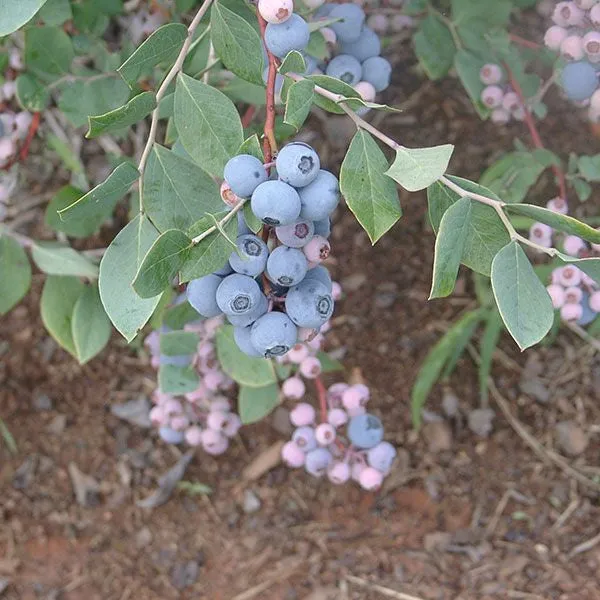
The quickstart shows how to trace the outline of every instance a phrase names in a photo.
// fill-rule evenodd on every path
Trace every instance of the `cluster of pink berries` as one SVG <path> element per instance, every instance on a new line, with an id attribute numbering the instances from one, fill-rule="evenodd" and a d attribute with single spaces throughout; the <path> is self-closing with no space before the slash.
<path id="1" fill-rule="evenodd" d="M 400 14 L 396 14 L 389 16 L 385 14 L 377 13 L 370 15 L 367 19 L 367 26 L 380 35 L 387 35 L 397 33 L 415 27 L 416 23 L 414 18 L 408 15 Z"/>
<path id="2" fill-rule="evenodd" d="M 503 124 L 507 123 L 512 119 L 519 121 L 524 121 L 526 114 L 525 109 L 517 93 L 513 90 L 511 86 L 503 83 L 505 76 L 503 69 L 498 64 L 488 63 L 483 66 L 480 71 L 480 81 L 486 86 L 483 90 L 480 97 L 481 101 L 487 108 L 491 110 L 491 119 L 494 123 Z"/>
<path id="3" fill-rule="evenodd" d="M 145 344 L 149 348 L 152 358 L 152 364 L 156 369 L 162 364 L 173 364 L 179 366 L 193 365 L 201 377 L 198 389 L 178 397 L 156 390 L 153 396 L 154 407 L 150 411 L 151 422 L 159 427 L 159 435 L 166 443 L 175 444 L 185 442 L 192 446 L 200 446 L 210 455 L 220 455 L 228 449 L 230 438 L 236 435 L 241 425 L 240 417 L 232 411 L 230 403 L 225 394 L 232 389 L 234 382 L 221 369 L 215 352 L 214 337 L 218 328 L 223 324 L 222 316 L 186 324 L 184 329 L 198 334 L 198 344 L 196 354 L 189 356 L 166 356 L 160 353 L 160 331 L 154 331 L 146 339 Z"/>
<path id="4" fill-rule="evenodd" d="M 600 311 L 600 294 L 598 283 L 574 265 L 566 265 L 553 270 L 551 277 L 551 282 L 547 289 L 555 309 L 560 311 L 561 317 L 564 321 L 575 322 L 583 326 L 592 322 Z M 565 254 L 578 258 L 584 258 L 592 256 L 600 251 L 600 244 L 589 244 L 578 236 L 572 235 L 562 236 L 562 241 L 553 239 L 558 235 L 553 228 L 543 223 L 538 222 L 532 225 L 529 232 L 529 239 L 539 245 L 546 248 L 552 247 L 554 242 L 562 243 L 562 248 Z M 547 204 L 548 209 L 561 214 L 568 214 L 568 203 L 563 199 L 558 197 L 550 200 Z"/>
<path id="5" fill-rule="evenodd" d="M 334 484 L 340 485 L 354 479 L 364 490 L 377 490 L 382 484 L 385 476 L 389 474 L 396 452 L 392 444 L 383 440 L 383 427 L 379 418 L 365 412 L 370 396 L 369 388 L 362 384 L 349 385 L 345 383 L 336 383 L 328 388 L 319 416 L 312 405 L 306 402 L 299 402 L 290 413 L 290 420 L 295 428 L 290 440 L 282 447 L 282 460 L 291 468 L 304 467 L 309 474 L 318 478 L 325 476 Z"/>

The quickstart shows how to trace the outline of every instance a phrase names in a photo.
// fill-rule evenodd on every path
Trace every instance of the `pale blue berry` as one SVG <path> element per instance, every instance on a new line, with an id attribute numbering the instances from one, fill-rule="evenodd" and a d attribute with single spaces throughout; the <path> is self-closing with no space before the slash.
<path id="1" fill-rule="evenodd" d="M 347 429 L 347 435 L 351 443 L 355 446 L 361 449 L 369 449 L 378 445 L 383 439 L 383 426 L 379 418 L 371 414 L 367 413 L 354 416 L 350 420 Z"/>
<path id="2" fill-rule="evenodd" d="M 320 168 L 320 161 L 317 152 L 310 146 L 302 142 L 293 142 L 283 147 L 276 158 L 276 167 L 280 180 L 296 188 L 301 188 L 311 183 L 318 176 Z"/>
<path id="3" fill-rule="evenodd" d="M 341 44 L 341 52 L 344 54 L 348 54 L 353 56 L 362 64 L 366 59 L 380 55 L 381 50 L 381 44 L 379 36 L 374 31 L 368 27 L 364 26 L 361 31 L 359 38 L 353 42 L 346 42 Z"/>
<path id="4" fill-rule="evenodd" d="M 250 312 L 259 305 L 260 300 L 263 295 L 258 284 L 253 278 L 243 275 L 235 273 L 223 279 L 216 292 L 216 300 L 221 311 L 228 315 L 242 315 Z"/>
<path id="5" fill-rule="evenodd" d="M 240 350 L 247 355 L 253 357 L 261 357 L 262 355 L 253 345 L 251 341 L 251 326 L 245 327 L 234 327 L 233 332 L 235 341 Z"/>
<path id="6" fill-rule="evenodd" d="M 257 236 L 252 234 L 246 234 L 237 238 L 236 243 L 238 250 L 231 253 L 229 263 L 235 272 L 252 277 L 255 277 L 261 274 L 265 268 L 269 254 L 267 246 L 264 241 Z"/>
<path id="7" fill-rule="evenodd" d="M 222 278 L 214 274 L 212 274 L 190 281 L 187 287 L 187 297 L 190 304 L 199 314 L 207 318 L 219 316 L 222 312 L 217 303 L 216 298 L 217 289 L 222 282 Z"/>
<path id="8" fill-rule="evenodd" d="M 391 468 L 393 462 L 396 455 L 396 450 L 393 445 L 385 441 L 383 441 L 368 450 L 367 457 L 368 465 L 383 473 L 387 473 Z"/>
<path id="9" fill-rule="evenodd" d="M 333 457 L 330 451 L 325 448 L 317 448 L 310 451 L 306 454 L 305 465 L 305 470 L 312 476 L 320 478 L 327 472 L 327 469 L 333 460 Z"/>
<path id="10" fill-rule="evenodd" d="M 339 183 L 337 177 L 328 171 L 324 170 L 320 170 L 314 181 L 298 190 L 301 202 L 301 210 L 300 214 L 301 218 L 318 222 L 322 220 L 327 219 L 339 203 L 340 196 Z"/>
<path id="11" fill-rule="evenodd" d="M 258 186 L 252 195 L 251 204 L 252 211 L 259 220 L 268 225 L 276 226 L 281 225 L 287 225 L 296 221 L 299 217 L 301 206 L 300 198 L 297 192 L 293 187 L 282 181 L 270 180 Z"/>
<path id="12" fill-rule="evenodd" d="M 303 51 L 307 46 L 309 41 L 310 33 L 309 27 L 306 21 L 300 16 L 294 13 L 285 22 L 278 24 L 269 23 L 266 28 L 265 35 L 265 43 L 270 52 L 279 58 L 283 59 L 292 50 Z"/>
<path id="13" fill-rule="evenodd" d="M 246 327 L 252 325 L 256 320 L 267 312 L 268 308 L 268 301 L 265 295 L 261 293 L 261 296 L 256 306 L 250 311 L 244 314 L 234 315 L 227 315 L 226 318 L 231 324 L 237 327 Z"/>
<path id="14" fill-rule="evenodd" d="M 163 441 L 169 444 L 181 444 L 184 440 L 184 432 L 175 430 L 169 427 L 164 426 L 159 428 L 159 435 Z"/>
<path id="15" fill-rule="evenodd" d="M 392 71 L 390 62 L 382 57 L 377 56 L 369 58 L 362 63 L 362 74 L 361 79 L 372 84 L 376 91 L 380 92 L 386 89 L 390 85 L 391 71 Z"/>
<path id="16" fill-rule="evenodd" d="M 329 18 L 341 18 L 341 21 L 334 22 L 330 26 L 336 34 L 338 40 L 342 43 L 354 42 L 359 39 L 365 19 L 365 14 L 362 8 L 352 3 L 336 4 L 329 14 Z"/>
<path id="17" fill-rule="evenodd" d="M 251 334 L 251 341 L 253 346 L 266 358 L 271 358 L 284 355 L 293 347 L 297 340 L 297 328 L 286 314 L 278 312 L 271 312 L 262 316 L 252 325 Z"/>
<path id="18" fill-rule="evenodd" d="M 564 68 L 561 75 L 561 82 L 566 94 L 571 101 L 581 101 L 586 100 L 591 97 L 594 92 L 598 87 L 598 77 L 595 68 L 588 61 L 568 63 Z"/>
<path id="19" fill-rule="evenodd" d="M 331 60 L 327 66 L 326 71 L 326 75 L 336 78 L 349 85 L 353 86 L 361 81 L 362 71 L 362 67 L 360 62 L 355 57 L 348 54 L 340 54 Z"/>
<path id="20" fill-rule="evenodd" d="M 288 292 L 285 305 L 287 314 L 294 323 L 299 327 L 313 329 L 318 329 L 332 316 L 334 308 L 334 301 L 328 288 L 322 282 L 315 279 L 306 279 L 298 285 L 291 288 Z"/>
<path id="21" fill-rule="evenodd" d="M 256 187 L 268 179 L 267 173 L 261 161 L 252 155 L 244 154 L 232 157 L 226 164 L 224 170 L 224 179 L 229 185 L 231 189 L 237 196 L 246 198 L 251 196 Z"/>
<path id="22" fill-rule="evenodd" d="M 308 267 L 308 263 L 304 254 L 301 250 L 284 246 L 279 246 L 272 251 L 267 261 L 266 272 L 269 280 L 282 286 L 291 286 L 300 283 L 307 273 Z"/>

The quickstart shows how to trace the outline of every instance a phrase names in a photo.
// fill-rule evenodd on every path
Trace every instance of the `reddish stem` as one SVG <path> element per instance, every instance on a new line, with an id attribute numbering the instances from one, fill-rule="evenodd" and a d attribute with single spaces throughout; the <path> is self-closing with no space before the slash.
<path id="1" fill-rule="evenodd" d="M 250 105 L 246 110 L 243 116 L 242 117 L 242 124 L 243 128 L 247 128 L 251 123 L 256 113 L 256 106 L 254 105 Z"/>
<path id="2" fill-rule="evenodd" d="M 275 118 L 276 114 L 275 105 L 275 88 L 277 69 L 277 63 L 274 55 L 267 48 L 266 51 L 268 59 L 268 71 L 266 95 L 266 115 L 264 127 L 264 136 L 263 147 L 265 164 L 271 162 L 273 155 L 277 150 L 277 146 L 275 138 Z M 263 17 L 257 11 L 257 15 L 262 37 L 264 44 L 264 38 L 267 24 Z"/>
<path id="3" fill-rule="evenodd" d="M 26 137 L 21 147 L 15 155 L 2 169 L 4 170 L 8 170 L 16 163 L 25 161 L 28 157 L 32 141 L 39 127 L 41 120 L 41 112 L 34 112 Z"/>
<path id="4" fill-rule="evenodd" d="M 540 49 L 542 46 L 538 43 L 524 38 L 518 35 L 514 34 L 509 34 L 510 40 L 519 45 L 526 48 L 535 49 Z"/>
<path id="5" fill-rule="evenodd" d="M 537 149 L 546 149 L 542 140 L 531 112 L 528 107 L 521 87 L 508 65 L 504 62 L 504 66 L 509 76 L 509 80 L 523 107 L 525 115 L 525 120 L 534 145 Z M 552 169 L 558 184 L 560 197 L 564 200 L 567 200 L 567 191 L 565 174 L 561 167 L 557 165 L 552 165 Z"/>
<path id="6" fill-rule="evenodd" d="M 328 411 L 327 402 L 327 392 L 322 380 L 320 376 L 315 378 L 315 385 L 319 402 L 320 410 L 320 418 L 321 422 L 327 422 L 327 415 Z"/>

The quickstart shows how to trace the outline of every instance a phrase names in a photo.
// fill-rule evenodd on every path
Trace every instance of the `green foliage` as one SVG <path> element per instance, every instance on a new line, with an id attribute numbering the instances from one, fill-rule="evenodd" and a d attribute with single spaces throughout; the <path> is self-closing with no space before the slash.
<path id="1" fill-rule="evenodd" d="M 177 331 L 171 331 L 173 332 L 161 333 L 160 336 L 160 353 L 169 356 L 173 356 L 190 355 L 196 352 L 199 340 L 198 336 L 195 332 Z"/>
<path id="2" fill-rule="evenodd" d="M 27 72 L 18 76 L 16 80 L 16 92 L 19 103 L 23 109 L 33 112 L 40 112 L 44 110 L 50 102 L 51 97 L 48 89 L 45 85 Z"/>
<path id="3" fill-rule="evenodd" d="M 167 364 L 165 365 L 160 365 L 158 372 L 158 382 L 159 388 L 162 393 L 174 395 L 180 395 L 191 392 L 197 389 L 199 385 L 199 376 L 196 370 L 193 366 L 182 367 Z"/>
<path id="4" fill-rule="evenodd" d="M 3 283 L 0 286 L 0 315 L 4 315 L 14 307 L 25 295 L 29 289 L 32 277 L 30 264 L 25 251 L 18 242 L 2 232 L 0 228 L 0 279 Z"/>
<path id="5" fill-rule="evenodd" d="M 403 147 L 396 148 L 396 157 L 386 174 L 407 190 L 412 192 L 425 189 L 443 176 L 447 169 L 454 147 L 447 144 L 446 145 L 424 148 L 411 149 Z"/>
<path id="6" fill-rule="evenodd" d="M 388 170 L 388 161 L 370 134 L 360 129 L 354 136 L 342 165 L 340 173 L 340 185 L 342 193 L 348 206 L 374 243 L 395 224 L 402 215 L 397 190 L 393 182 L 386 174 Z"/>
<path id="7" fill-rule="evenodd" d="M 0 0 L 0 37 L 5 36 L 17 30 L 27 23 L 45 3 L 47 0 L 18 0 L 16 3 L 15 0 Z"/>
<path id="8" fill-rule="evenodd" d="M 241 420 L 243 424 L 250 424 L 261 420 L 276 408 L 280 402 L 279 395 L 279 389 L 276 382 L 262 387 L 252 387 L 245 385 L 240 385 L 238 400 L 238 408 Z"/>
<path id="9" fill-rule="evenodd" d="M 84 364 L 97 355 L 106 345 L 110 338 L 112 330 L 111 324 L 102 305 L 97 284 L 85 288 L 74 305 L 72 319 L 72 334 L 76 355 L 80 364 Z"/>
<path id="10" fill-rule="evenodd" d="M 45 221 L 47 225 L 53 229 L 64 233 L 72 237 L 81 238 L 90 236 L 97 229 L 97 225 L 94 221 L 77 220 L 76 219 L 64 221 L 59 217 L 59 211 L 64 209 L 71 205 L 84 195 L 82 191 L 71 185 L 67 185 L 60 189 L 47 205 L 45 215 Z"/>
<path id="11" fill-rule="evenodd" d="M 92 139 L 101 135 L 124 129 L 140 121 L 152 112 L 156 107 L 156 97 L 154 92 L 142 92 L 131 99 L 127 104 L 102 115 L 94 116 L 89 116 L 89 129 L 85 137 Z"/>
<path id="12" fill-rule="evenodd" d="M 308 116 L 313 103 L 315 99 L 314 88 L 314 83 L 309 80 L 302 80 L 292 84 L 287 93 L 286 105 L 284 121 L 296 129 L 299 130 Z"/>
<path id="13" fill-rule="evenodd" d="M 437 16 L 429 15 L 420 22 L 420 25 L 413 37 L 416 54 L 424 70 L 431 79 L 439 79 L 447 74 L 453 63 L 456 49 L 451 30 Z"/>
<path id="14" fill-rule="evenodd" d="M 74 49 L 70 38 L 63 30 L 57 27 L 39 27 L 26 30 L 25 39 L 25 62 L 28 69 L 43 81 L 51 82 L 68 73 L 74 56 Z"/>
<path id="15" fill-rule="evenodd" d="M 306 70 L 306 63 L 304 58 L 300 52 L 293 50 L 288 53 L 279 66 L 278 71 L 281 75 L 292 72 L 303 74 Z"/>
<path id="16" fill-rule="evenodd" d="M 31 250 L 32 258 L 38 268 L 45 273 L 52 275 L 68 275 L 82 277 L 90 279 L 97 279 L 98 275 L 98 267 L 91 261 L 82 254 L 73 249 L 58 242 L 46 242 L 38 241 L 33 245 Z"/>

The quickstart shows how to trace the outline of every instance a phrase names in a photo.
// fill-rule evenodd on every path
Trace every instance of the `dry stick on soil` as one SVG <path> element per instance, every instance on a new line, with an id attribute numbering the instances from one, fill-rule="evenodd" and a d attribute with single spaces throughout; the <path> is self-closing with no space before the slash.
<path id="1" fill-rule="evenodd" d="M 203 17 L 211 6 L 213 0 L 204 0 L 198 11 L 189 26 L 186 39 L 176 60 L 173 66 L 166 76 L 159 88 L 156 95 L 156 102 L 157 106 L 152 114 L 150 130 L 138 167 L 140 175 L 139 180 L 139 213 L 143 212 L 142 196 L 143 176 L 145 167 L 156 138 L 159 116 L 159 106 L 160 102 L 166 93 L 169 86 L 173 80 L 181 70 L 186 57 L 192 43 L 193 36 Z"/>
<path id="2" fill-rule="evenodd" d="M 568 321 L 563 321 L 563 324 L 574 333 L 586 342 L 596 351 L 600 351 L 600 341 L 592 336 L 584 329 L 576 323 Z"/>
<path id="3" fill-rule="evenodd" d="M 587 551 L 591 549 L 596 545 L 600 544 L 600 533 L 592 538 L 574 547 L 569 553 L 568 557 L 571 558 L 579 554 Z"/>
<path id="4" fill-rule="evenodd" d="M 390 588 L 384 587 L 380 585 L 372 583 L 364 579 L 350 575 L 346 575 L 346 580 L 362 588 L 366 588 L 379 593 L 386 597 L 395 599 L 396 600 L 422 600 L 424 599 L 397 591 Z"/>

